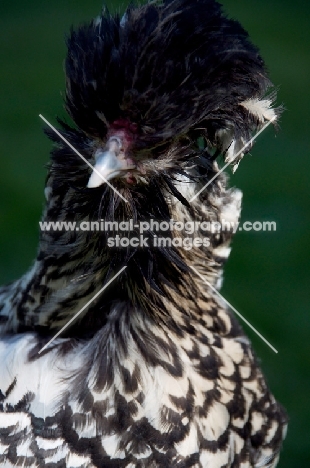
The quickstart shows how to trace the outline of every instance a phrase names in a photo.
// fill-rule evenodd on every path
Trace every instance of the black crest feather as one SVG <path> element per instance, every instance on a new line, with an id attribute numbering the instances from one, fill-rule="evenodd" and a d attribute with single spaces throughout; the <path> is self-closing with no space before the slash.
<path id="1" fill-rule="evenodd" d="M 145 148 L 149 149 L 170 141 L 179 135 L 192 133 L 195 137 L 203 134 L 211 143 L 215 143 L 215 132 L 219 129 L 233 128 L 236 137 L 248 137 L 252 124 L 246 112 L 238 105 L 243 101 L 255 97 L 262 98 L 270 85 L 263 62 L 256 47 L 252 45 L 246 32 L 238 22 L 227 18 L 223 15 L 220 5 L 212 0 L 197 0 L 193 9 L 193 0 L 174 0 L 161 2 L 152 2 L 138 8 L 129 8 L 123 18 L 113 17 L 106 11 L 96 20 L 72 33 L 68 40 L 68 56 L 66 62 L 67 86 L 67 109 L 78 127 L 91 136 L 102 138 L 106 135 L 109 125 L 118 119 L 125 119 L 137 125 L 139 133 L 136 150 Z"/>

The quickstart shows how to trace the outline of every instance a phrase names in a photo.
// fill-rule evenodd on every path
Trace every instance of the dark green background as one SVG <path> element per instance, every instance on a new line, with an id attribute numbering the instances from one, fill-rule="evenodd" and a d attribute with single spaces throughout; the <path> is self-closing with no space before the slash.
<path id="1" fill-rule="evenodd" d="M 262 361 L 262 366 L 275 396 L 287 409 L 290 419 L 289 431 L 280 462 L 279 468 L 306 468 L 310 466 L 309 434 L 310 346 L 308 300 L 309 278 L 309 236 L 310 220 L 308 202 L 310 165 L 309 158 L 309 79 L 310 75 L 309 44 L 310 4 L 303 1 L 257 0 L 224 0 L 224 6 L 229 15 L 240 20 L 260 49 L 268 65 L 271 78 L 279 88 L 278 103 L 284 103 L 286 110 L 281 120 L 281 131 L 276 134 L 270 127 L 259 137 L 251 155 L 247 155 L 236 174 L 231 177 L 231 184 L 241 188 L 244 195 L 243 220 L 277 220 L 277 233 L 238 233 L 233 244 L 231 259 L 227 265 L 223 293 L 247 319 L 263 333 L 280 352 L 277 356 L 245 326 Z M 71 25 L 91 18 L 100 12 L 101 0 L 58 0 L 48 1 L 36 0 L 8 2 L 2 0 L 0 7 L 0 165 L 0 281 L 4 283 L 20 276 L 29 266 L 35 255 L 38 235 L 38 224 L 43 204 L 43 188 L 50 143 L 43 135 L 39 112 L 54 123 L 56 115 L 63 115 L 62 94 L 64 88 L 63 61 L 65 56 L 64 35 Z M 108 2 L 108 5 L 121 5 L 126 3 Z"/>

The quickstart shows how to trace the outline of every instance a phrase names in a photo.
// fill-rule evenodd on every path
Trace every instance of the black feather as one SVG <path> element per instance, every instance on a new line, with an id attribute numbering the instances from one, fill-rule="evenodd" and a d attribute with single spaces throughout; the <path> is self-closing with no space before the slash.
<path id="1" fill-rule="evenodd" d="M 251 44 L 248 35 L 238 22 L 227 18 L 222 14 L 221 7 L 212 0 L 198 0 L 193 4 L 193 0 L 174 0 L 168 2 L 147 4 L 138 8 L 129 8 L 126 14 L 126 20 L 122 28 L 118 17 L 113 18 L 105 11 L 98 20 L 71 33 L 68 42 L 68 54 L 66 62 L 67 86 L 67 109 L 78 127 L 90 136 L 104 138 L 110 125 L 117 119 L 126 119 L 138 126 L 139 132 L 135 150 L 151 149 L 188 133 L 201 134 L 214 143 L 216 131 L 221 128 L 233 128 L 236 136 L 249 137 L 251 127 L 248 117 L 237 105 L 249 98 L 264 96 L 270 84 L 263 61 L 256 47 Z"/>

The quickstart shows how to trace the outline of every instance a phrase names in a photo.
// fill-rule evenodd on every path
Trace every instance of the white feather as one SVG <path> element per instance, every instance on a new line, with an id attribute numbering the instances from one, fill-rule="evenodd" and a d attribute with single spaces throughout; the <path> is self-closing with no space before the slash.
<path id="1" fill-rule="evenodd" d="M 258 100 L 260 99 L 247 99 L 239 104 L 244 107 L 250 113 L 258 119 L 261 123 L 272 120 L 276 115 L 275 111 L 272 107 L 272 100 L 270 99 Z"/>

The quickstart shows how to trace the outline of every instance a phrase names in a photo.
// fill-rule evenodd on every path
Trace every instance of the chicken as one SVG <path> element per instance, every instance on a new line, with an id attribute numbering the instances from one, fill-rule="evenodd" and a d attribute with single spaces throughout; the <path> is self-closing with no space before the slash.
<path id="1" fill-rule="evenodd" d="M 235 170 L 245 153 L 251 149 L 254 132 L 277 120 L 281 109 L 273 107 L 275 95 L 260 54 L 238 22 L 227 18 L 214 0 L 165 0 L 129 7 L 122 18 L 103 9 L 101 16 L 71 32 L 67 42 L 65 106 L 75 125 L 59 121 L 59 129 L 45 128 L 54 145 L 45 188 L 46 206 L 41 224 L 38 255 L 31 269 L 21 278 L 0 289 L 0 464 L 4 467 L 123 467 L 273 468 L 277 463 L 287 424 L 286 413 L 270 393 L 249 342 L 235 316 L 215 292 L 221 287 L 223 266 L 229 254 L 233 229 L 211 229 L 224 221 L 239 222 L 242 192 L 228 187 L 228 179 L 218 165 L 220 156 Z"/>

